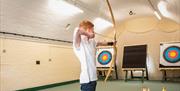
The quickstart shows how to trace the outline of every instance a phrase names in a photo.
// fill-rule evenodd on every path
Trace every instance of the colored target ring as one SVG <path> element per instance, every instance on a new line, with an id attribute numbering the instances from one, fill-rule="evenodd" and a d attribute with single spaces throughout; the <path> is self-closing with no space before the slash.
<path id="1" fill-rule="evenodd" d="M 111 52 L 107 51 L 102 51 L 98 56 L 98 62 L 103 65 L 106 65 L 112 60 L 112 56 Z"/>
<path id="2" fill-rule="evenodd" d="M 166 61 L 171 63 L 175 63 L 180 61 L 180 47 L 176 46 L 171 46 L 167 48 L 166 48 L 163 53 L 163 56 Z"/>

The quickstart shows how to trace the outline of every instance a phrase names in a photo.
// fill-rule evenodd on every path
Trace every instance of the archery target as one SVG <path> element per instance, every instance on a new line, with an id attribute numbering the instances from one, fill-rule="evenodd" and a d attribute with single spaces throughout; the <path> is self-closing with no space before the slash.
<path id="1" fill-rule="evenodd" d="M 110 67 L 110 64 L 113 59 L 113 51 L 114 53 L 113 48 L 97 48 L 96 57 L 96 63 L 97 67 Z"/>
<path id="2" fill-rule="evenodd" d="M 107 65 L 112 59 L 112 54 L 108 51 L 102 51 L 98 56 L 98 62 L 103 65 Z"/>
<path id="3" fill-rule="evenodd" d="M 174 43 L 172 44 L 162 44 L 160 47 L 161 51 L 160 49 L 160 66 L 167 67 L 165 66 L 170 67 L 180 67 L 180 43 Z"/>

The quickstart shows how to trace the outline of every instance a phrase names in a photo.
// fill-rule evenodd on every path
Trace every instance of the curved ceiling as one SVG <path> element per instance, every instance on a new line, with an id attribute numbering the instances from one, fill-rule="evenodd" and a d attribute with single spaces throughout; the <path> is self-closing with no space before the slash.
<path id="1" fill-rule="evenodd" d="M 93 21 L 95 18 L 100 17 L 111 22 L 110 11 L 109 13 L 108 7 L 106 3 L 106 0 L 63 0 L 74 5 L 82 9 L 85 12 L 79 14 L 67 16 L 68 15 L 63 15 L 63 12 L 58 9 L 53 11 L 52 6 L 56 6 L 59 7 L 57 3 L 53 5 L 50 5 L 52 1 L 61 1 L 59 0 L 29 0 L 31 1 L 23 0 L 1 0 L 0 7 L 0 13 L 1 31 L 31 35 L 49 38 L 55 39 L 59 39 L 63 40 L 72 41 L 72 37 L 74 28 L 77 26 L 80 21 L 84 19 L 88 19 Z M 119 24 L 123 23 L 122 22 L 143 17 L 155 17 L 154 11 L 157 11 L 162 18 L 167 19 L 178 24 L 180 24 L 180 0 L 109 0 L 115 17 L 116 22 Z"/>
<path id="2" fill-rule="evenodd" d="M 178 23 L 180 23 L 180 0 L 110 0 L 111 5 L 113 10 L 114 15 L 117 22 L 120 22 L 128 18 L 131 18 L 145 16 L 152 16 L 155 14 L 153 13 L 155 10 L 160 13 L 161 17 L 169 18 Z M 92 12 L 98 12 L 96 13 L 97 15 L 108 16 L 110 19 L 110 16 L 107 5 L 106 4 L 106 0 L 78 0 L 84 4 L 83 6 L 87 6 L 89 10 L 90 9 L 95 11 Z M 133 15 L 129 15 L 130 10 L 131 12 L 132 10 L 134 14 Z M 75 1 L 79 1 L 77 0 L 72 0 Z M 152 6 L 151 4 L 152 2 Z"/>

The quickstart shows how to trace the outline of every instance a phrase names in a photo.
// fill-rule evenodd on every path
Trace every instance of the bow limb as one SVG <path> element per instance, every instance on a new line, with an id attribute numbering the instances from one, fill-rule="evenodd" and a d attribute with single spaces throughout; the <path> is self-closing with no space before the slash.
<path id="1" fill-rule="evenodd" d="M 110 75 L 113 68 L 114 62 L 115 64 L 116 57 L 116 53 L 117 49 L 115 45 L 113 46 L 114 52 L 113 58 L 110 64 L 110 68 L 108 70 L 106 77 L 104 81 L 105 83 L 107 81 Z"/>
<path id="2" fill-rule="evenodd" d="M 116 44 L 116 43 L 113 45 L 114 52 L 113 59 L 111 62 L 110 67 L 111 68 L 109 68 L 105 79 L 104 82 L 106 82 L 109 77 L 112 70 L 114 64 L 116 60 L 117 51 Z M 106 0 L 108 6 L 111 16 L 113 24 L 114 34 L 114 41 L 116 42 L 116 24 L 114 16 L 112 10 L 111 6 L 109 2 L 109 0 Z"/>

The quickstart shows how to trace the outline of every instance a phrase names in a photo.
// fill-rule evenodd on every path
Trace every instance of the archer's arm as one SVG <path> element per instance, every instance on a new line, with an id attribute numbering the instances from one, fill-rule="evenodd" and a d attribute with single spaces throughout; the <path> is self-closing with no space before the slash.
<path id="1" fill-rule="evenodd" d="M 97 45 L 95 46 L 111 46 L 115 44 L 117 42 L 97 42 Z"/>
<path id="2" fill-rule="evenodd" d="M 88 32 L 83 29 L 84 28 L 79 28 L 77 31 L 75 39 L 76 43 L 75 45 L 77 49 L 78 48 L 80 47 L 81 39 L 81 35 L 84 35 L 88 37 L 89 38 L 94 38 L 95 36 L 94 32 Z"/>
<path id="3" fill-rule="evenodd" d="M 79 28 L 78 31 L 79 36 L 80 35 L 84 35 L 91 39 L 92 38 L 96 37 L 95 36 L 95 33 L 93 32 L 88 32 L 83 29 L 84 28 Z"/>

